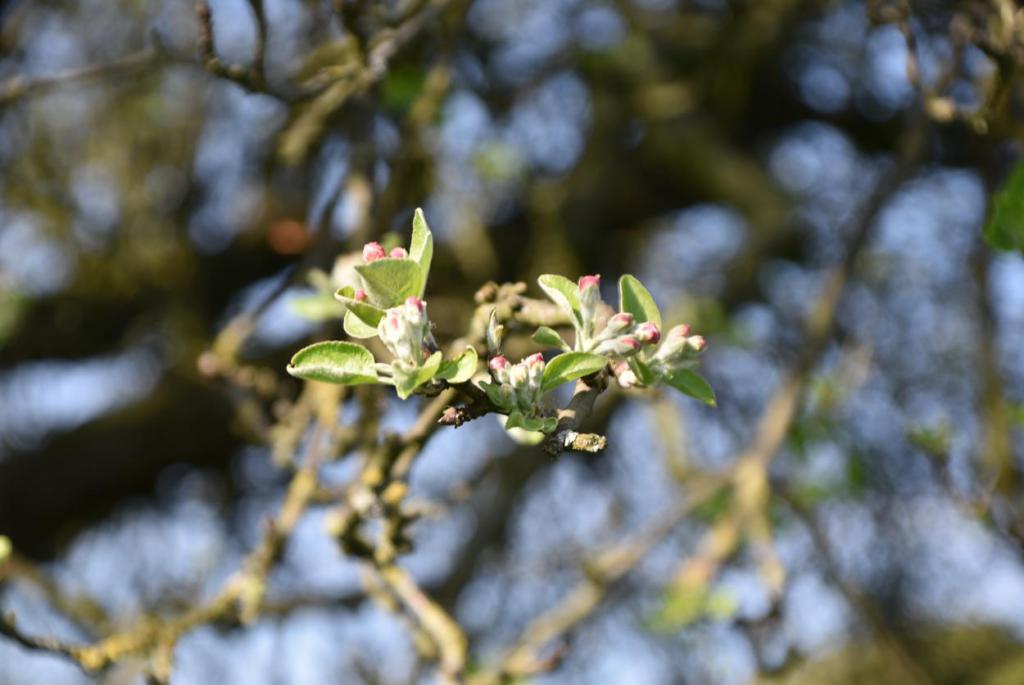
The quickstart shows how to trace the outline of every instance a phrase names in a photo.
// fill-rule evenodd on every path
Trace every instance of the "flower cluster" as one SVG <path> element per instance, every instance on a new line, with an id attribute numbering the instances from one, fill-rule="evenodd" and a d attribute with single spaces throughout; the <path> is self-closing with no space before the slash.
<path id="1" fill-rule="evenodd" d="M 364 245 L 362 252 L 362 256 L 365 263 L 371 263 L 380 259 L 388 258 L 397 259 L 405 259 L 409 257 L 407 250 L 402 247 L 393 247 L 389 254 L 379 242 L 373 241 Z"/>
<path id="2" fill-rule="evenodd" d="M 503 355 L 495 356 L 489 361 L 488 366 L 496 385 L 492 395 L 497 404 L 507 411 L 517 411 L 526 416 L 534 416 L 542 406 L 542 384 L 545 362 L 541 353 L 534 353 L 516 364 L 511 364 Z"/>
<path id="3" fill-rule="evenodd" d="M 619 312 L 610 317 L 602 330 L 598 334 L 594 333 L 600 313 L 602 301 L 599 290 L 600 275 L 582 276 L 578 281 L 581 327 L 579 332 L 583 350 L 616 359 L 621 359 L 632 356 L 659 342 L 661 335 L 659 328 L 654 322 L 646 321 L 638 324 L 633 315 L 627 312 Z"/>
<path id="4" fill-rule="evenodd" d="M 394 356 L 395 360 L 393 364 L 396 368 L 396 374 L 401 369 L 410 370 L 418 368 L 431 354 L 426 342 L 430 339 L 430 327 L 426 312 L 426 303 L 416 297 L 409 297 L 402 305 L 386 310 L 378 325 L 379 338 Z"/>

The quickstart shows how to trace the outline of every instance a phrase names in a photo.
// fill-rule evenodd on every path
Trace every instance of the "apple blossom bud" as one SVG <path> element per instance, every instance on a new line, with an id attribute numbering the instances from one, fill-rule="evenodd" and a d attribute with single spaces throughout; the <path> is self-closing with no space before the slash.
<path id="1" fill-rule="evenodd" d="M 599 273 L 594 275 L 587 275 L 579 278 L 578 283 L 579 291 L 582 295 L 586 289 L 593 287 L 599 287 L 600 283 L 600 277 Z"/>
<path id="2" fill-rule="evenodd" d="M 401 247 L 394 247 L 390 252 L 388 256 L 394 259 L 404 259 L 408 258 L 408 254 L 405 248 Z"/>
<path id="3" fill-rule="evenodd" d="M 669 331 L 668 336 L 669 339 L 684 339 L 689 337 L 691 332 L 691 327 L 686 324 L 681 324 L 674 327 Z"/>
<path id="4" fill-rule="evenodd" d="M 601 343 L 595 350 L 596 354 L 614 357 L 624 357 L 634 354 L 640 350 L 642 346 L 639 340 L 634 337 L 629 335 L 624 335 Z"/>
<path id="5" fill-rule="evenodd" d="M 659 342 L 661 335 L 657 325 L 652 322 L 645 322 L 636 327 L 634 334 L 639 341 L 644 344 L 656 344 Z"/>
<path id="6" fill-rule="evenodd" d="M 505 370 L 508 365 L 508 360 L 503 356 L 499 355 L 494 357 L 487 363 L 490 370 L 496 373 Z"/>
<path id="7" fill-rule="evenodd" d="M 688 338 L 687 343 L 693 350 L 698 352 L 703 350 L 706 346 L 706 342 L 703 336 L 698 335 Z"/>
<path id="8" fill-rule="evenodd" d="M 509 381 L 514 388 L 518 388 L 527 384 L 529 374 L 527 368 L 524 364 L 520 363 L 513 366 L 512 367 L 509 372 Z"/>
<path id="9" fill-rule="evenodd" d="M 415 296 L 411 296 L 406 299 L 405 304 L 417 310 L 418 312 L 423 313 L 425 310 L 425 302 Z"/>
<path id="10" fill-rule="evenodd" d="M 636 375 L 625 360 L 620 360 L 612 365 L 612 370 L 618 384 L 621 388 L 626 389 L 634 387 L 640 382 Z"/>
<path id="11" fill-rule="evenodd" d="M 623 332 L 631 328 L 634 324 L 634 319 L 633 315 L 627 312 L 622 312 L 614 315 L 608 321 L 605 331 L 610 335 L 615 335 Z"/>
<path id="12" fill-rule="evenodd" d="M 544 362 L 543 354 L 539 352 L 531 355 L 526 358 L 524 362 L 528 367 L 532 368 L 539 365 L 543 366 Z"/>
<path id="13" fill-rule="evenodd" d="M 385 250 L 381 244 L 375 241 L 373 241 L 364 245 L 362 252 L 363 259 L 365 263 L 370 263 L 386 256 Z"/>
<path id="14" fill-rule="evenodd" d="M 367 294 L 365 290 L 360 288 L 355 291 L 353 298 L 354 300 L 359 302 L 363 302 L 367 300 Z"/>

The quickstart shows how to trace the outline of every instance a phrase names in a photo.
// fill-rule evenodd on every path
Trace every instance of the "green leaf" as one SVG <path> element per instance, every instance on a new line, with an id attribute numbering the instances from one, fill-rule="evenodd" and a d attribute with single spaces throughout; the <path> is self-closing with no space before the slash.
<path id="1" fill-rule="evenodd" d="M 317 293 L 308 295 L 296 297 L 290 300 L 288 304 L 290 309 L 298 316 L 309 321 L 317 322 L 341 318 L 345 311 L 334 298 L 325 293 Z"/>
<path id="2" fill-rule="evenodd" d="M 524 416 L 521 412 L 512 412 L 509 416 L 505 424 L 506 430 L 516 428 L 520 428 L 527 431 L 545 433 L 550 433 L 556 429 L 558 420 L 554 417 L 536 417 L 538 418 Z"/>
<path id="3" fill-rule="evenodd" d="M 629 274 L 625 274 L 619 280 L 620 311 L 631 313 L 637 323 L 649 321 L 657 325 L 659 329 L 663 326 L 659 310 L 652 296 L 643 284 L 635 277 Z"/>
<path id="4" fill-rule="evenodd" d="M 538 277 L 538 283 L 552 301 L 565 311 L 570 318 L 577 326 L 581 325 L 581 320 L 579 312 L 580 307 L 578 286 L 567 278 L 559 275 L 545 274 Z"/>
<path id="5" fill-rule="evenodd" d="M 986 242 L 992 247 L 1002 250 L 1024 250 L 1024 163 L 1018 165 L 998 192 L 994 195 L 989 219 L 984 228 L 983 234 Z"/>
<path id="6" fill-rule="evenodd" d="M 483 382 L 479 384 L 480 389 L 484 391 L 493 405 L 502 410 L 507 411 L 512 407 L 505 400 L 500 391 L 500 385 L 493 383 Z"/>
<path id="7" fill-rule="evenodd" d="M 353 311 L 349 310 L 345 314 L 343 325 L 344 330 L 350 337 L 358 339 L 365 339 L 377 336 L 377 331 L 376 327 L 370 326 L 362 321 Z"/>
<path id="8" fill-rule="evenodd" d="M 683 393 L 711 406 L 717 406 L 713 390 L 705 379 L 691 370 L 683 369 L 675 372 L 663 378 L 664 382 Z"/>
<path id="9" fill-rule="evenodd" d="M 512 415 L 508 416 L 498 414 L 497 418 L 499 422 L 505 429 L 508 436 L 519 445 L 526 446 L 535 446 L 543 442 L 546 436 L 543 432 L 526 430 L 515 426 L 516 421 L 512 419 Z M 517 411 L 512 414 L 522 416 Z M 509 426 L 510 420 L 514 425 Z"/>
<path id="10" fill-rule="evenodd" d="M 560 385 L 600 371 L 607 365 L 608 361 L 604 356 L 581 352 L 566 352 L 555 357 L 547 363 L 544 369 L 541 387 L 543 392 L 547 392 Z"/>
<path id="11" fill-rule="evenodd" d="M 302 379 L 348 385 L 369 384 L 378 382 L 373 355 L 364 347 L 355 343 L 340 341 L 328 341 L 313 344 L 298 351 L 293 357 L 287 369 L 289 374 Z"/>
<path id="12" fill-rule="evenodd" d="M 366 292 L 371 302 L 380 308 L 385 309 L 399 305 L 411 296 L 418 296 L 423 278 L 418 263 L 410 259 L 401 259 L 383 258 L 367 264 L 356 265 L 355 268 L 362 278 Z"/>
<path id="13" fill-rule="evenodd" d="M 357 317 L 366 325 L 375 329 L 379 322 L 384 317 L 384 311 L 379 308 L 365 302 L 354 299 L 354 291 L 349 285 L 335 292 L 334 298 L 343 304 L 347 310 L 351 312 Z"/>
<path id="14" fill-rule="evenodd" d="M 417 208 L 414 214 L 411 243 L 409 252 L 410 258 L 418 264 L 421 274 L 417 296 L 422 297 L 425 289 L 431 265 L 433 252 L 433 238 L 422 209 Z"/>
<path id="15" fill-rule="evenodd" d="M 397 368 L 395 374 L 395 387 L 399 398 L 406 399 L 420 386 L 429 381 L 435 376 L 441 364 L 442 355 L 439 351 L 432 354 L 424 364 L 410 373 L 399 373 Z"/>
<path id="16" fill-rule="evenodd" d="M 631 369 L 637 377 L 641 384 L 647 386 L 657 382 L 657 376 L 651 368 L 635 356 L 628 359 L 628 363 Z"/>
<path id="17" fill-rule="evenodd" d="M 540 326 L 535 332 L 532 337 L 533 341 L 541 345 L 551 347 L 556 347 L 565 350 L 570 349 L 558 332 L 551 328 L 546 326 Z"/>
<path id="18" fill-rule="evenodd" d="M 457 384 L 466 382 L 473 376 L 477 368 L 478 356 L 476 351 L 472 346 L 467 346 L 464 352 L 458 357 L 452 360 L 443 362 L 437 373 L 437 377 L 442 379 L 451 384 Z"/>

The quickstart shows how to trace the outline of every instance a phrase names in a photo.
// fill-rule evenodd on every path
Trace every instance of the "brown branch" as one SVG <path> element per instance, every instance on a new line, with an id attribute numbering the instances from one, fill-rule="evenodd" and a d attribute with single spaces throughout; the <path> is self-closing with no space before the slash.
<path id="1" fill-rule="evenodd" d="M 72 84 L 83 84 L 93 82 L 121 74 L 128 74 L 159 63 L 163 56 L 159 50 L 148 48 L 127 56 L 116 61 L 65 70 L 54 74 L 34 77 L 18 75 L 0 83 L 0 107 L 9 105 L 20 99 L 45 94 L 59 87 Z"/>

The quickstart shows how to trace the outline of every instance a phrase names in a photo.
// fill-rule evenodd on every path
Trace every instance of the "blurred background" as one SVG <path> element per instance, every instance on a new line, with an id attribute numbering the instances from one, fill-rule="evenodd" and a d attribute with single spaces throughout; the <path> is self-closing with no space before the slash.
<path id="1" fill-rule="evenodd" d="M 257 541 L 290 480 L 280 419 L 302 389 L 283 369 L 293 351 L 312 340 L 343 336 L 329 276 L 336 257 L 395 231 L 406 241 L 413 209 L 422 205 L 438 242 L 427 298 L 442 341 L 462 336 L 483 282 L 533 281 L 540 273 L 600 273 L 611 303 L 618 274 L 634 272 L 648 285 L 669 323 L 687 322 L 710 341 L 702 368 L 718 394 L 717 409 L 671 393 L 605 396 L 590 424 L 610 437 L 604 454 L 550 456 L 510 441 L 492 416 L 437 433 L 414 466 L 410 488 L 434 512 L 411 528 L 415 548 L 401 563 L 468 632 L 473 664 L 491 664 L 528 624 L 586 577 L 584 559 L 610 545 L 637 540 L 687 495 L 696 477 L 731 470 L 764 430 L 780 430 L 758 497 L 723 494 L 673 524 L 559 641 L 567 648 L 557 669 L 520 682 L 649 684 L 1024 683 L 1024 452 L 1024 265 L 1019 252 L 994 251 L 982 239 L 990 202 L 1020 153 L 1023 37 L 1013 2 L 754 0 L 216 0 L 196 6 L 185 0 L 11 1 L 0 8 L 0 526 L 17 553 L 0 572 L 0 606 L 25 632 L 85 643 L 147 615 L 175 615 L 215 593 Z M 203 625 L 183 636 L 174 653 L 174 683 L 432 683 L 402 620 L 364 596 L 359 571 L 325 532 L 323 506 L 302 517 L 269 580 L 268 611 L 251 625 Z M 142 683 L 139 659 L 90 676 L 62 657 L 30 651 L 0 636 L 0 684 Z M 410 425 L 418 401 L 383 404 L 385 432 Z M 795 409 L 784 420 L 766 410 L 795 379 Z M 341 484 L 353 475 L 349 458 L 325 466 L 324 480 Z M 826 326 L 804 326 L 824 305 Z"/>

